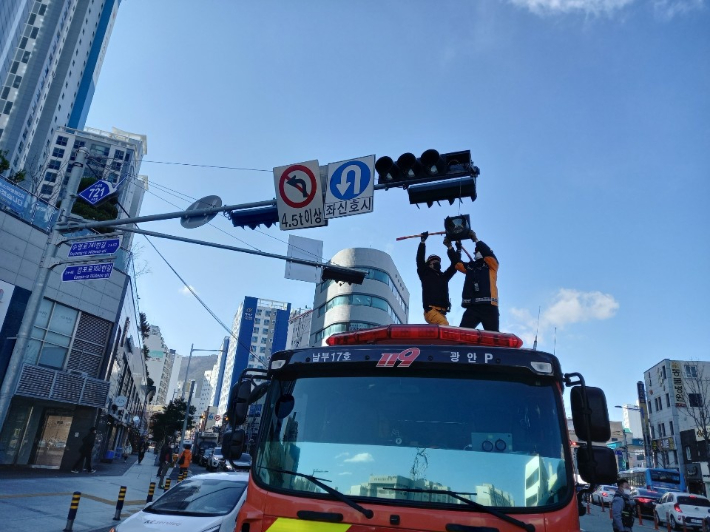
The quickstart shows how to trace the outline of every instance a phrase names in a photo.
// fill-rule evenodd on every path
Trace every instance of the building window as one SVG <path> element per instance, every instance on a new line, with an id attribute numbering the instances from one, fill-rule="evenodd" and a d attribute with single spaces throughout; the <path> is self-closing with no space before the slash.
<path id="1" fill-rule="evenodd" d="M 264 325 L 269 325 L 270 323 L 270 319 L 264 319 Z"/>
<path id="2" fill-rule="evenodd" d="M 114 151 L 114 158 L 120 160 L 122 160 L 124 156 L 124 151 L 118 149 Z M 258 312 L 257 313 L 258 315 Z"/>
<path id="3" fill-rule="evenodd" d="M 59 170 L 61 166 L 61 161 L 59 160 L 53 159 L 49 161 L 48 165 L 48 169 L 53 170 Z"/>
<path id="4" fill-rule="evenodd" d="M 261 339 L 261 343 L 264 344 L 266 344 L 266 337 L 262 337 Z"/>
<path id="5" fill-rule="evenodd" d="M 28 353 L 35 355 L 38 365 L 62 369 L 65 363 L 78 316 L 78 311 L 46 299 L 42 301 L 28 346 Z"/>
<path id="6" fill-rule="evenodd" d="M 254 334 L 259 334 L 260 330 L 258 327 L 255 327 L 253 331 Z"/>
<path id="7" fill-rule="evenodd" d="M 45 174 L 45 181 L 52 183 L 56 182 L 57 177 L 57 173 L 48 171 Z"/>
<path id="8" fill-rule="evenodd" d="M 62 146 L 67 146 L 68 142 L 68 138 L 63 136 L 58 136 L 56 142 L 57 145 Z"/>
<path id="9" fill-rule="evenodd" d="M 648 405 L 648 411 L 650 415 L 653 412 L 652 407 L 653 402 L 652 404 L 652 402 L 648 402 L 647 407 Z"/>
<path id="10" fill-rule="evenodd" d="M 254 323 L 256 324 L 260 324 L 261 321 L 260 318 L 254 318 Z"/>
<path id="11" fill-rule="evenodd" d="M 40 194 L 43 195 L 51 195 L 53 192 L 53 186 L 51 185 L 45 184 L 41 186 Z"/>
<path id="12" fill-rule="evenodd" d="M 261 316 L 263 312 L 262 309 L 257 309 L 256 311 L 256 315 Z"/>
<path id="13" fill-rule="evenodd" d="M 671 421 L 669 421 L 669 427 L 670 435 L 674 435 L 674 429 L 673 422 Z"/>
<path id="14" fill-rule="evenodd" d="M 698 393 L 689 393 L 688 396 L 688 403 L 690 407 L 701 408 L 703 407 L 702 394 Z"/>
<path id="15" fill-rule="evenodd" d="M 14 79 L 13 84 L 13 88 L 19 88 L 22 80 L 23 79 L 22 76 L 16 76 Z"/>
<path id="16" fill-rule="evenodd" d="M 656 439 L 655 430 L 655 429 L 652 425 L 651 428 L 651 435 L 652 439 Z"/>
<path id="17" fill-rule="evenodd" d="M 264 347 L 260 347 L 259 351 L 262 355 L 263 354 L 266 352 L 266 348 Z"/>
<path id="18" fill-rule="evenodd" d="M 64 157 L 65 153 L 65 150 L 60 148 L 54 148 L 52 154 L 53 157 L 60 158 L 60 159 Z"/>
<path id="19" fill-rule="evenodd" d="M 256 336 L 252 336 L 252 343 L 257 343 L 258 341 L 258 337 Z"/>
<path id="20" fill-rule="evenodd" d="M 667 392 L 665 395 L 666 399 L 666 405 L 669 409 L 670 407 L 670 396 Z"/>
<path id="21" fill-rule="evenodd" d="M 684 367 L 685 372 L 685 376 L 689 378 L 696 378 L 698 377 L 697 366 L 693 365 L 688 365 L 687 363 Z"/>

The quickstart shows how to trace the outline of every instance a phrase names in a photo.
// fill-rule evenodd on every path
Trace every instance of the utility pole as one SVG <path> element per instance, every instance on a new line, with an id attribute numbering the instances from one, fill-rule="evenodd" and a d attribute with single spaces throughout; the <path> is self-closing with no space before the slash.
<path id="1" fill-rule="evenodd" d="M 10 404 L 23 364 L 26 350 L 39 309 L 45 293 L 52 268 L 57 265 L 56 257 L 62 242 L 62 236 L 57 228 L 67 223 L 75 200 L 77 191 L 83 174 L 86 151 L 83 147 L 77 150 L 76 160 L 73 165 L 65 190 L 65 196 L 62 200 L 58 218 L 50 232 L 32 291 L 27 303 L 24 316 L 19 330 L 17 334 L 16 341 L 0 391 L 0 430 L 3 426 L 10 408 Z"/>
<path id="2" fill-rule="evenodd" d="M 186 407 L 186 411 L 183 423 L 181 437 L 181 442 L 180 449 L 182 450 L 184 446 L 185 438 L 187 427 L 188 420 L 190 416 L 190 410 L 191 402 L 193 395 L 195 384 L 195 380 L 191 381 L 190 391 Z"/>

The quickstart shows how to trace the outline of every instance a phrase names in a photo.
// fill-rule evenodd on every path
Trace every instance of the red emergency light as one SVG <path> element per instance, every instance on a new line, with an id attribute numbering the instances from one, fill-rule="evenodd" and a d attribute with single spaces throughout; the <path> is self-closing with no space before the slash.
<path id="1" fill-rule="evenodd" d="M 367 344 L 422 344 L 449 345 L 453 344 L 511 348 L 522 348 L 523 342 L 520 338 L 513 334 L 457 327 L 433 325 L 390 325 L 375 328 L 331 335 L 327 340 L 327 344 L 331 346 Z"/>

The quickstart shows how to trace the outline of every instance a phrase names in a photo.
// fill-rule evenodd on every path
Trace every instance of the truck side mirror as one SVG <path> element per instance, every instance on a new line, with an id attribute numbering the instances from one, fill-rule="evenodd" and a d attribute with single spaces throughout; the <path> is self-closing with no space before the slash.
<path id="1" fill-rule="evenodd" d="M 232 431 L 228 431 L 224 433 L 222 443 L 222 454 L 226 460 L 236 460 L 242 457 L 245 440 L 245 431 L 242 429 L 237 429 Z"/>
<path id="2" fill-rule="evenodd" d="M 246 380 L 241 380 L 233 386 L 230 392 L 228 411 L 229 422 L 232 427 L 236 427 L 244 423 L 246 419 L 248 411 L 249 401 L 251 394 L 252 381 L 248 379 Z"/>
<path id="3" fill-rule="evenodd" d="M 577 455 L 577 463 L 579 474 L 583 480 L 591 484 L 612 484 L 616 483 L 618 475 L 616 457 L 614 451 L 604 446 L 593 446 L 590 453 L 586 446 L 582 445 L 578 450 Z"/>
<path id="4" fill-rule="evenodd" d="M 576 386 L 571 389 L 571 407 L 574 427 L 577 438 L 581 441 L 586 441 L 607 442 L 611 437 L 611 432 L 607 405 L 604 393 L 600 388 L 584 386 Z"/>

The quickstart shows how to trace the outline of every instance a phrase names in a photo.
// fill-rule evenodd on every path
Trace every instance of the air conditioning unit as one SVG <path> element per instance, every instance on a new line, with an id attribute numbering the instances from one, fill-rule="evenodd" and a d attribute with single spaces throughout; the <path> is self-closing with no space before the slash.
<path id="1" fill-rule="evenodd" d="M 88 377 L 88 373 L 83 371 L 75 370 L 68 370 L 68 373 L 74 375 L 78 375 L 84 377 L 84 378 Z"/>

